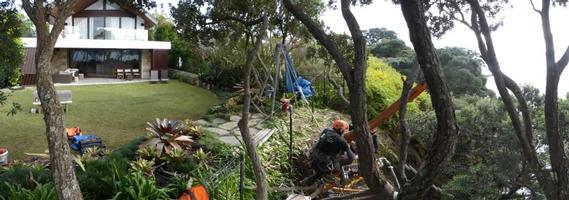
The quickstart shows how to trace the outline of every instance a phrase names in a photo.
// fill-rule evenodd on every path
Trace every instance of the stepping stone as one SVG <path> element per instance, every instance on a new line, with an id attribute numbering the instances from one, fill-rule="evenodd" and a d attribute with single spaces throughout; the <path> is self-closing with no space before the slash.
<path id="1" fill-rule="evenodd" d="M 255 126 L 261 121 L 261 119 L 257 119 L 253 118 L 255 119 L 250 119 L 249 121 L 249 125 L 250 127 Z"/>
<path id="2" fill-rule="evenodd" d="M 265 125 L 263 124 L 258 124 L 254 127 L 258 129 L 264 129 L 265 127 Z"/>
<path id="3" fill-rule="evenodd" d="M 241 116 L 232 115 L 231 117 L 230 115 L 230 121 L 237 122 L 241 119 Z"/>
<path id="4" fill-rule="evenodd" d="M 219 129 L 220 128 L 227 130 L 231 130 L 234 129 L 238 126 L 237 123 L 237 122 L 232 121 L 230 122 L 229 122 L 219 125 Z"/>
<path id="5" fill-rule="evenodd" d="M 249 133 L 253 138 L 259 131 L 259 129 L 253 128 L 249 128 Z M 239 128 L 235 128 L 237 129 L 234 129 L 230 131 L 231 133 L 239 136 L 239 137 L 241 136 L 241 132 L 240 132 Z"/>
<path id="6" fill-rule="evenodd" d="M 264 115 L 260 113 L 256 113 L 250 116 L 252 117 L 250 118 L 255 119 L 263 119 L 264 117 Z"/>
<path id="7" fill-rule="evenodd" d="M 235 138 L 235 136 L 224 136 L 217 138 L 224 143 L 229 144 L 227 145 L 237 146 L 241 144 L 240 141 Z"/>
<path id="8" fill-rule="evenodd" d="M 224 119 L 218 118 L 215 118 L 212 122 L 217 125 L 222 124 L 228 122 Z"/>
<path id="9" fill-rule="evenodd" d="M 208 126 L 211 124 L 205 120 L 201 119 L 196 121 L 193 123 L 203 126 Z"/>
<path id="10" fill-rule="evenodd" d="M 219 128 L 207 127 L 206 130 L 207 130 L 218 135 L 218 136 L 222 136 L 229 135 L 229 131 L 228 131 L 224 129 Z"/>

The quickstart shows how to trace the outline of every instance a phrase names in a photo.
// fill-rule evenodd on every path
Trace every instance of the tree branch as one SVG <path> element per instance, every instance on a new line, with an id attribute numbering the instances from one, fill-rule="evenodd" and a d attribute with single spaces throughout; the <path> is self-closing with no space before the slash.
<path id="1" fill-rule="evenodd" d="M 563 55 L 558 61 L 556 64 L 557 67 L 559 72 L 561 73 L 568 64 L 569 62 L 569 47 L 567 47 L 567 48 Z"/>
<path id="2" fill-rule="evenodd" d="M 350 103 L 348 99 L 346 98 L 344 94 L 343 87 L 341 87 L 332 77 L 331 79 L 328 71 L 327 75 L 326 75 L 328 80 L 336 90 L 337 93 L 340 98 L 345 105 L 347 107 L 348 107 Z"/>
<path id="3" fill-rule="evenodd" d="M 540 14 L 541 14 L 541 11 L 536 8 L 534 4 L 533 0 L 530 0 L 531 6 L 532 4 L 532 9 L 536 12 Z"/>
<path id="4" fill-rule="evenodd" d="M 264 21 L 263 20 L 262 16 L 257 19 L 249 20 L 245 20 L 237 17 L 231 16 L 220 16 L 218 17 L 214 16 L 211 18 L 216 20 L 213 22 L 212 23 L 214 24 L 219 23 L 223 21 L 234 21 L 242 24 L 245 26 L 251 26 L 259 24 Z"/>
<path id="5" fill-rule="evenodd" d="M 405 167 L 407 160 L 407 151 L 410 140 L 411 131 L 409 127 L 405 118 L 406 114 L 408 101 L 411 88 L 415 80 L 419 73 L 420 66 L 417 64 L 409 76 L 404 82 L 402 91 L 400 99 L 399 118 L 401 134 L 400 143 L 400 147 L 398 169 L 398 174 L 400 178 L 401 184 L 405 184 L 407 181 L 407 177 L 405 173 Z"/>
<path id="6" fill-rule="evenodd" d="M 284 5 L 286 9 L 290 11 L 297 19 L 301 21 L 321 45 L 325 47 L 328 52 L 335 61 L 348 83 L 352 82 L 353 77 L 350 72 L 351 68 L 346 58 L 342 55 L 341 55 L 337 45 L 319 26 L 317 26 L 315 22 L 299 8 L 290 1 L 292 0 L 283 0 Z"/>
<path id="7" fill-rule="evenodd" d="M 366 49 L 366 42 L 358 23 L 355 17 L 351 11 L 350 6 L 351 0 L 341 0 L 341 9 L 343 16 L 352 36 L 355 53 L 354 66 L 363 66 L 362 69 L 358 68 L 353 68 L 353 73 L 365 73 L 366 69 L 366 64 L 367 56 L 365 51 Z M 356 77 L 360 77 L 359 75 L 353 74 L 352 76 Z"/>

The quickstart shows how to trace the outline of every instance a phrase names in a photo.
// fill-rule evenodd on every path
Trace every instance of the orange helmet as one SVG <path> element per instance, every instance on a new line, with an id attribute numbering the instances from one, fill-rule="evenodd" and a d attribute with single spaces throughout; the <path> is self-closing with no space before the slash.
<path id="1" fill-rule="evenodd" d="M 349 124 L 346 122 L 342 120 L 338 120 L 340 119 L 336 120 L 335 120 L 332 127 L 333 127 L 333 129 L 337 130 L 341 130 L 342 132 L 343 133 L 348 131 L 349 129 Z"/>

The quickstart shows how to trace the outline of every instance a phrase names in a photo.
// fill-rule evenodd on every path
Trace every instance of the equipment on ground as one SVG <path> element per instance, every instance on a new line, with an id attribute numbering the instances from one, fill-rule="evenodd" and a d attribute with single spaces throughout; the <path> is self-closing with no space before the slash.
<path id="1" fill-rule="evenodd" d="M 81 155 L 88 149 L 91 148 L 105 148 L 105 146 L 101 138 L 98 137 L 94 135 L 77 135 L 72 137 L 71 142 L 71 149 L 75 151 L 79 151 Z"/>

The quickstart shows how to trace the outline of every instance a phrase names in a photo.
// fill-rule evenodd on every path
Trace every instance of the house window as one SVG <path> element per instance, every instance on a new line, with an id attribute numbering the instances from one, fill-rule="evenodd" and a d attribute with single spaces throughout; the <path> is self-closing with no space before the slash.
<path id="1" fill-rule="evenodd" d="M 133 49 L 131 50 L 109 49 L 70 49 L 70 66 L 78 69 L 87 76 L 94 77 L 116 77 L 116 69 L 140 69 L 140 65 L 141 51 Z"/>
<path id="2" fill-rule="evenodd" d="M 104 30 L 105 24 L 104 17 L 91 17 L 89 21 L 89 39 L 104 39 Z"/>
<path id="3" fill-rule="evenodd" d="M 135 29 L 135 18 L 131 17 L 121 17 L 121 27 L 124 29 Z"/>
<path id="4" fill-rule="evenodd" d="M 75 17 L 73 20 L 73 25 L 77 27 L 78 27 L 79 31 L 80 39 L 87 39 L 88 37 L 88 18 L 86 17 Z"/>
<path id="5" fill-rule="evenodd" d="M 109 40 L 117 39 L 119 38 L 118 34 L 120 34 L 120 17 L 106 17 L 105 20 L 105 27 L 106 25 L 105 32 L 105 39 L 111 39 Z"/>

